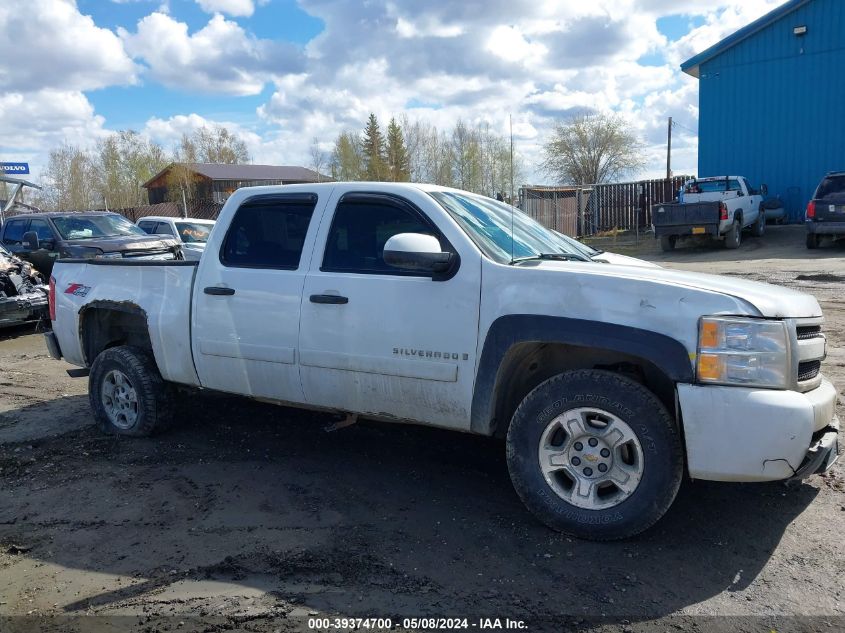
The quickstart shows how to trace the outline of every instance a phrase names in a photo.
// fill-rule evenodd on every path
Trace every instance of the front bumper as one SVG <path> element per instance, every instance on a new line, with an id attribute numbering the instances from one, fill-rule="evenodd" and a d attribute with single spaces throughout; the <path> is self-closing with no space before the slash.
<path id="1" fill-rule="evenodd" d="M 830 235 L 840 235 L 845 234 L 845 222 L 827 221 L 823 220 L 821 221 L 806 221 L 805 224 L 809 234 Z"/>
<path id="2" fill-rule="evenodd" d="M 805 477 L 830 468 L 837 459 L 839 422 L 835 415 L 837 391 L 823 376 L 819 387 L 805 393 L 725 386 L 678 384 L 678 395 L 683 421 L 689 473 L 692 478 L 721 481 L 767 481 Z"/>
<path id="3" fill-rule="evenodd" d="M 0 298 L 0 327 L 17 325 L 46 318 L 48 313 L 48 300 L 46 294 L 38 291 L 15 296 Z"/>

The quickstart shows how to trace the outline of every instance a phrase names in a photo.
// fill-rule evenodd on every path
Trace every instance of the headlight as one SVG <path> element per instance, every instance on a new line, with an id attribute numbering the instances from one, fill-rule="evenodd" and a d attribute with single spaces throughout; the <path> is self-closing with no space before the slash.
<path id="1" fill-rule="evenodd" d="M 108 253 L 102 253 L 96 256 L 97 259 L 118 259 L 122 258 L 122 254 L 119 252 L 112 252 Z"/>
<path id="2" fill-rule="evenodd" d="M 785 322 L 732 317 L 705 317 L 700 320 L 697 365 L 697 378 L 700 383 L 748 386 L 787 389 L 790 383 L 791 374 L 790 367 L 789 339 Z"/>

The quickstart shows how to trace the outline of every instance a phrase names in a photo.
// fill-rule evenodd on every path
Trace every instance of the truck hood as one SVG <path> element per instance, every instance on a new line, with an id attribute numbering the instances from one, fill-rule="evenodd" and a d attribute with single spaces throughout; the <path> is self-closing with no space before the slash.
<path id="1" fill-rule="evenodd" d="M 730 276 L 672 270 L 660 267 L 650 268 L 629 265 L 597 264 L 574 262 L 542 261 L 538 268 L 573 271 L 577 265 L 580 270 L 593 274 L 610 275 L 624 279 L 647 281 L 684 288 L 721 293 L 735 298 L 749 304 L 749 313 L 770 318 L 806 318 L 823 316 L 818 301 L 811 295 L 779 286 L 747 280 Z"/>
<path id="2" fill-rule="evenodd" d="M 158 236 L 146 236 L 139 235 L 135 236 L 125 236 L 102 238 L 93 238 L 78 240 L 67 240 L 65 243 L 72 246 L 89 247 L 99 248 L 105 252 L 120 252 L 136 250 L 163 250 L 171 248 L 181 243 L 174 238 L 162 238 Z"/>
<path id="3" fill-rule="evenodd" d="M 658 264 L 641 259 L 604 251 L 592 257 L 593 261 L 610 264 L 632 266 L 637 266 L 649 268 L 661 268 Z"/>

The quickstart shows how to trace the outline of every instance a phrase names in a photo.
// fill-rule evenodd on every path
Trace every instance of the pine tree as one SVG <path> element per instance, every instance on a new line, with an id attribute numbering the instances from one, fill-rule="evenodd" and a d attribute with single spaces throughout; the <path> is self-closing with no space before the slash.
<path id="1" fill-rule="evenodd" d="M 409 161 L 402 130 L 393 117 L 391 119 L 387 131 L 387 165 L 390 180 L 396 182 L 408 182 L 410 177 Z"/>
<path id="2" fill-rule="evenodd" d="M 372 112 L 368 120 L 364 133 L 363 143 L 365 166 L 365 176 L 368 181 L 379 181 L 387 179 L 387 164 L 385 154 L 385 142 L 376 117 Z"/>

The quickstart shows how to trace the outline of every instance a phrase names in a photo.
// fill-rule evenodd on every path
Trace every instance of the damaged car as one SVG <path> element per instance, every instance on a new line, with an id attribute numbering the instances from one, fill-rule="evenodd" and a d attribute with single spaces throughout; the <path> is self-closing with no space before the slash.
<path id="1" fill-rule="evenodd" d="M 46 319 L 48 314 L 48 287 L 39 273 L 30 264 L 13 255 L 0 244 L 0 328 Z"/>

